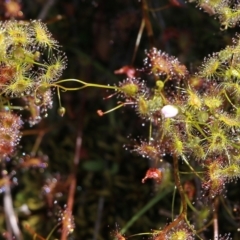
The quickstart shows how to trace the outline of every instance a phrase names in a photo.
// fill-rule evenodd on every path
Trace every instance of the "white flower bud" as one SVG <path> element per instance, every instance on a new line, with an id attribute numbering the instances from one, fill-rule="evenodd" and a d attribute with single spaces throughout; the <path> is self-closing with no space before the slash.
<path id="1" fill-rule="evenodd" d="M 179 112 L 178 108 L 172 105 L 165 105 L 161 110 L 161 112 L 165 119 L 166 118 L 170 118 L 175 117 L 178 113 Z"/>

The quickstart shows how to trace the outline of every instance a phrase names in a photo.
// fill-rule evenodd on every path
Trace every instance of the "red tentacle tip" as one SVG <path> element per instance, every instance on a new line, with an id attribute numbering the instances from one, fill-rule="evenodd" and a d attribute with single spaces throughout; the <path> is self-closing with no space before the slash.
<path id="1" fill-rule="evenodd" d="M 97 110 L 97 114 L 100 116 L 103 116 L 104 114 L 105 113 L 101 110 Z"/>

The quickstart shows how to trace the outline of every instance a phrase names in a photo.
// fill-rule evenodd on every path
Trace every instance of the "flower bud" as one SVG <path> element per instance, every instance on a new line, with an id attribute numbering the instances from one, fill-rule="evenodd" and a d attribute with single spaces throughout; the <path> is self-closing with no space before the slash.
<path id="1" fill-rule="evenodd" d="M 171 118 L 175 117 L 178 113 L 179 112 L 178 108 L 172 105 L 165 105 L 161 110 L 161 112 L 164 118 Z"/>

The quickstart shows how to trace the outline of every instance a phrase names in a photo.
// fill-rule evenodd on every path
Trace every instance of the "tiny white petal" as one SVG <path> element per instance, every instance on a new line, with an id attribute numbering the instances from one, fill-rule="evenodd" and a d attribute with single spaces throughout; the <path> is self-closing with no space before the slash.
<path id="1" fill-rule="evenodd" d="M 175 117 L 178 113 L 179 112 L 177 107 L 176 107 L 172 105 L 165 105 L 161 110 L 162 115 L 166 118 L 170 118 Z"/>
<path id="2" fill-rule="evenodd" d="M 20 213 L 21 212 L 27 215 L 30 215 L 31 213 L 29 209 L 27 204 L 25 204 L 21 205 L 18 209 Z"/>

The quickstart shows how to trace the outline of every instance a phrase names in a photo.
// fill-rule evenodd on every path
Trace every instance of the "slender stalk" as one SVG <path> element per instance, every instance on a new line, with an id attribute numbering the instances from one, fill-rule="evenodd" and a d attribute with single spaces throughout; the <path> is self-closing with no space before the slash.
<path id="1" fill-rule="evenodd" d="M 51 231 L 48 235 L 46 239 L 43 240 L 50 240 L 51 237 L 55 230 L 59 227 L 59 222 Z M 42 239 L 41 238 L 41 240 L 42 240 Z"/>
<path id="2" fill-rule="evenodd" d="M 182 209 L 180 215 L 172 222 L 163 229 L 163 233 L 165 234 L 170 230 L 178 225 L 180 221 L 181 221 L 186 218 L 187 210 L 187 204 L 185 196 L 184 190 L 181 183 L 179 172 L 178 162 L 179 162 L 178 158 L 175 154 L 173 157 L 173 165 L 174 179 L 178 192 L 179 192 L 182 205 Z"/>
<path id="3" fill-rule="evenodd" d="M 195 232 L 198 234 L 202 232 L 208 228 L 209 226 L 213 224 L 213 220 L 210 221 L 200 229 Z"/>
<path id="4" fill-rule="evenodd" d="M 48 240 L 44 238 L 36 233 L 29 225 L 26 225 L 24 226 L 27 231 L 33 236 L 33 240 L 38 240 L 36 239 L 43 240 Z"/>
<path id="5" fill-rule="evenodd" d="M 66 218 L 71 218 L 72 216 L 72 211 L 74 203 L 74 198 L 76 187 L 76 181 L 77 167 L 79 163 L 81 146 L 82 146 L 82 142 L 81 131 L 79 131 L 76 141 L 75 153 L 73 161 L 73 168 L 72 173 L 70 176 L 70 185 L 67 203 L 66 216 Z M 63 224 L 61 238 L 61 240 L 67 240 L 67 238 L 69 230 L 67 224 Z"/>
<path id="6" fill-rule="evenodd" d="M 94 229 L 93 240 L 97 240 L 97 239 L 99 235 L 99 230 L 101 225 L 102 215 L 104 207 L 105 198 L 102 195 L 99 199 L 98 203 L 98 207 L 96 219 L 95 225 Z"/>
<path id="7" fill-rule="evenodd" d="M 68 82 L 77 82 L 82 84 L 87 87 L 93 87 L 102 88 L 109 89 L 118 90 L 119 88 L 115 86 L 102 85 L 102 84 L 87 83 L 81 80 L 75 79 L 62 79 L 64 80 L 60 80 L 54 83 L 54 84 L 58 86 L 59 83 Z"/>
<path id="8" fill-rule="evenodd" d="M 147 2 L 146 0 L 142 0 L 142 9 L 143 17 L 145 24 L 147 33 L 150 43 L 151 47 L 155 46 L 154 45 L 154 36 L 153 31 L 149 17 L 148 11 L 149 11 Z"/>
<path id="9" fill-rule="evenodd" d="M 214 231 L 213 235 L 214 234 L 213 238 L 214 240 L 218 240 L 219 233 L 218 222 L 218 213 L 219 199 L 217 196 L 214 200 L 213 205 L 214 205 L 213 212 L 213 233 Z"/>
<path id="10" fill-rule="evenodd" d="M 198 177 L 199 177 L 199 179 L 203 180 L 203 179 L 194 169 L 189 163 L 186 157 L 184 156 L 186 155 L 181 155 L 182 158 L 186 164 L 194 174 Z"/>
<path id="11" fill-rule="evenodd" d="M 43 131 L 39 131 L 39 133 L 37 137 L 31 152 L 32 155 L 35 156 L 40 145 L 45 134 L 45 132 Z"/>
<path id="12" fill-rule="evenodd" d="M 175 185 L 174 189 L 172 201 L 172 222 L 174 218 L 174 207 L 176 192 L 176 187 Z"/>
<path id="13" fill-rule="evenodd" d="M 147 211 L 158 202 L 163 198 L 169 193 L 172 191 L 172 185 L 168 185 L 162 190 L 152 199 L 144 206 L 141 210 L 137 211 L 136 215 L 133 216 L 121 230 L 121 233 L 124 234 L 139 218 Z"/>
<path id="14" fill-rule="evenodd" d="M 48 15 L 49 10 L 50 10 L 57 1 L 55 0 L 50 0 L 46 1 L 41 10 L 41 11 L 38 16 L 38 19 L 44 20 Z"/>
<path id="15" fill-rule="evenodd" d="M 17 218 L 14 211 L 13 204 L 10 187 L 10 181 L 8 176 L 7 174 L 4 176 L 2 176 L 6 179 L 4 196 L 3 198 L 4 210 L 7 224 L 8 232 L 8 240 L 12 240 L 13 238 L 17 240 L 22 240 L 22 236 L 19 228 Z M 14 234 L 14 238 L 13 236 Z"/>
<path id="16" fill-rule="evenodd" d="M 134 62 L 134 59 L 135 61 L 137 51 L 139 46 L 143 31 L 145 26 L 145 21 L 143 17 L 141 23 L 139 30 L 137 38 L 135 44 L 134 52 L 132 57 L 131 64 L 132 66 Z"/>
<path id="17" fill-rule="evenodd" d="M 126 105 L 125 103 L 122 103 L 113 108 L 105 112 L 102 112 L 102 110 L 98 110 L 97 112 L 99 116 L 102 116 L 116 110 Z"/>

